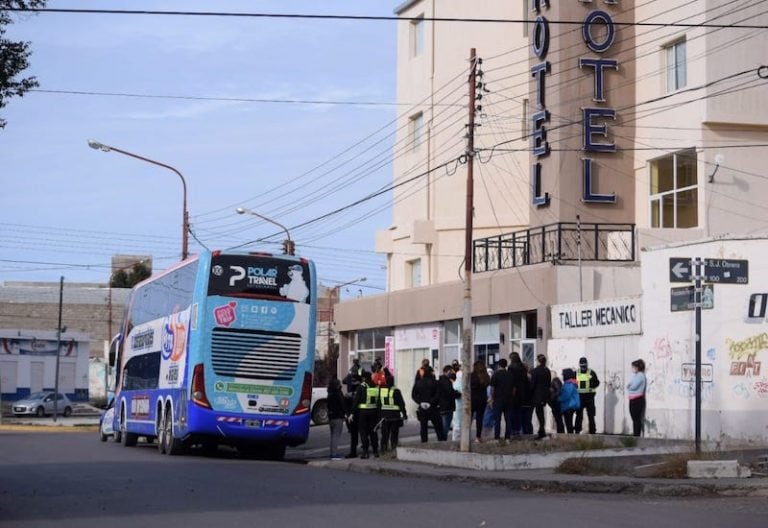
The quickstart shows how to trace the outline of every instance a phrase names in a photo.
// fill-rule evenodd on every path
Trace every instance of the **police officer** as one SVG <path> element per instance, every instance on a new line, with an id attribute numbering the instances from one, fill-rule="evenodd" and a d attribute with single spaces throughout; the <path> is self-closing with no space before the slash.
<path id="1" fill-rule="evenodd" d="M 364 370 L 363 375 L 363 382 L 357 390 L 354 400 L 354 407 L 357 411 L 358 429 L 362 451 L 360 458 L 365 459 L 369 458 L 369 448 L 372 448 L 374 457 L 379 458 L 378 445 L 378 438 L 374 428 L 378 422 L 381 408 L 380 393 L 380 388 L 373 383 L 370 372 Z"/>
<path id="2" fill-rule="evenodd" d="M 577 413 L 574 430 L 577 435 L 582 431 L 583 413 L 586 408 L 589 422 L 589 434 L 596 434 L 595 413 L 595 394 L 600 382 L 595 372 L 588 367 L 588 362 L 586 356 L 579 359 L 579 368 L 576 378 L 580 400 L 580 407 Z"/>
<path id="3" fill-rule="evenodd" d="M 380 395 L 381 397 L 381 451 L 385 452 L 389 450 L 393 450 L 397 447 L 399 438 L 399 431 L 407 417 L 407 413 L 404 400 L 401 392 L 398 388 L 394 387 L 394 378 L 391 378 L 387 386 L 381 389 Z"/>

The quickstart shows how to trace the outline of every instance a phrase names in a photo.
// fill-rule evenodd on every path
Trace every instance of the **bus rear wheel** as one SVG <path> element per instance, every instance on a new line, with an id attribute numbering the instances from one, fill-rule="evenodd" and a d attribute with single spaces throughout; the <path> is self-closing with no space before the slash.
<path id="1" fill-rule="evenodd" d="M 127 432 L 127 426 L 124 408 L 121 413 L 120 426 L 120 436 L 124 447 L 132 447 L 136 446 L 138 439 L 138 435 L 134 433 Z"/>
<path id="2" fill-rule="evenodd" d="M 173 427 L 173 421 L 172 408 L 169 402 L 166 406 L 165 411 L 163 414 L 163 424 L 164 448 L 165 454 L 173 456 L 181 454 L 183 450 L 183 442 L 174 436 Z"/>
<path id="3" fill-rule="evenodd" d="M 165 432 L 164 415 L 162 406 L 158 405 L 156 416 L 156 422 L 155 426 L 157 435 L 157 444 L 158 450 L 160 454 L 165 454 Z"/>

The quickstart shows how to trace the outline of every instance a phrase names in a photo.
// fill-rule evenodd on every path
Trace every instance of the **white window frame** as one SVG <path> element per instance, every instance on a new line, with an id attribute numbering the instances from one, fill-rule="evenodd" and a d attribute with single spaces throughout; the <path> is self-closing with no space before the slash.
<path id="1" fill-rule="evenodd" d="M 666 78 L 665 80 L 666 86 L 666 91 L 670 93 L 687 87 L 687 47 L 685 39 L 679 39 L 664 46 L 664 54 Z"/>
<path id="2" fill-rule="evenodd" d="M 409 283 L 409 287 L 414 288 L 422 286 L 422 258 L 415 258 L 417 259 L 407 260 L 407 270 Z"/>
<path id="3" fill-rule="evenodd" d="M 696 225 L 684 227 L 691 228 L 699 227 L 699 221 L 698 216 L 699 212 L 698 201 L 700 184 L 699 186 L 698 162 L 695 149 L 683 150 L 661 157 L 649 161 L 649 226 L 652 228 L 678 228 L 678 213 L 679 207 L 678 202 L 678 198 L 681 193 L 688 192 L 692 190 L 696 190 L 697 203 L 696 206 Z M 672 158 L 673 177 L 672 189 L 658 193 L 652 194 L 650 186 L 653 184 L 653 177 L 651 173 L 653 163 L 670 157 Z M 696 169 L 696 184 L 683 187 L 678 187 L 678 165 L 677 158 L 682 155 L 689 156 L 694 155 L 696 159 L 693 165 Z M 673 218 L 671 226 L 665 226 L 664 215 L 664 197 L 672 196 L 673 200 Z M 654 202 L 658 202 L 658 225 L 654 225 L 654 219 L 653 208 Z"/>
<path id="4" fill-rule="evenodd" d="M 415 20 L 411 20 L 409 26 L 409 39 L 410 57 L 414 58 L 418 57 L 424 53 L 425 43 L 425 33 L 426 29 L 425 26 L 424 15 L 420 13 Z"/>
<path id="5" fill-rule="evenodd" d="M 416 152 L 423 141 L 424 129 L 424 117 L 423 112 L 419 112 L 409 117 L 409 131 L 411 150 Z"/>

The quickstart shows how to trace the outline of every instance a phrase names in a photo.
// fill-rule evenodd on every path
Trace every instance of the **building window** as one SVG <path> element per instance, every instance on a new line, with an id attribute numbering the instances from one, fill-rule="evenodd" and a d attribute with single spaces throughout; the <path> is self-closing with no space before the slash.
<path id="1" fill-rule="evenodd" d="M 423 114 L 421 112 L 410 117 L 409 128 L 409 133 L 411 140 L 411 149 L 416 151 L 423 140 L 423 135 L 424 121 Z"/>
<path id="2" fill-rule="evenodd" d="M 532 349 L 529 345 L 529 341 L 537 339 L 537 311 L 530 311 L 528 312 L 519 312 L 510 314 L 510 332 L 509 336 L 510 352 L 514 352 L 518 353 L 525 364 L 532 368 L 534 364 L 535 345 Z"/>
<path id="3" fill-rule="evenodd" d="M 651 171 L 650 186 L 650 202 L 651 228 L 689 228 L 698 226 L 698 197 L 697 160 L 695 150 L 691 149 L 683 151 L 651 161 L 650 166 Z"/>
<path id="4" fill-rule="evenodd" d="M 444 323 L 444 332 L 442 364 L 445 365 L 450 365 L 455 359 L 460 361 L 462 342 L 462 323 L 459 319 L 454 321 L 448 321 Z"/>
<path id="5" fill-rule="evenodd" d="M 411 57 L 417 57 L 423 54 L 425 42 L 425 25 L 422 14 L 417 19 L 410 22 L 410 43 Z"/>
<path id="6" fill-rule="evenodd" d="M 686 47 L 686 43 L 684 40 L 665 46 L 667 79 L 667 92 L 672 92 L 684 88 L 687 84 Z"/>
<path id="7" fill-rule="evenodd" d="M 361 367 L 369 371 L 376 358 L 380 358 L 383 362 L 385 351 L 385 339 L 389 332 L 384 329 L 370 329 L 368 330 L 360 330 L 356 332 L 355 349 L 355 353 L 351 356 L 359 358 Z"/>
<path id="8" fill-rule="evenodd" d="M 408 276 L 410 280 L 409 287 L 413 287 L 413 288 L 421 286 L 421 259 L 416 259 L 407 262 L 407 266 Z"/>

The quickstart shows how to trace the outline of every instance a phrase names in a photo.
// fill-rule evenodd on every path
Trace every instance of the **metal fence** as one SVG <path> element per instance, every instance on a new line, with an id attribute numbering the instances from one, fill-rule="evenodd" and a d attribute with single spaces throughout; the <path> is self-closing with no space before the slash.
<path id="1" fill-rule="evenodd" d="M 584 261 L 625 261 L 630 262 L 635 260 L 635 224 L 609 224 L 560 222 L 473 241 L 473 268 L 475 273 L 491 271 L 547 262 Z"/>

